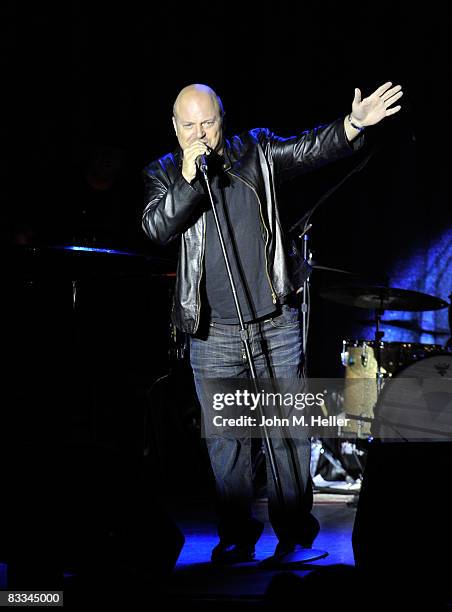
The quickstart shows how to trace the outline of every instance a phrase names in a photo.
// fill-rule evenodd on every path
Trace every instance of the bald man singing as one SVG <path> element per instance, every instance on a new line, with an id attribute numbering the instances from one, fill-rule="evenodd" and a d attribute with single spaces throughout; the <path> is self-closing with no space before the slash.
<path id="1" fill-rule="evenodd" d="M 224 110 L 220 97 L 207 85 L 193 84 L 182 89 L 174 102 L 172 121 L 179 147 L 144 168 L 145 189 L 144 230 L 151 240 L 162 245 L 178 240 L 179 257 L 172 315 L 173 325 L 190 336 L 190 360 L 202 413 L 206 416 L 212 408 L 205 386 L 205 380 L 249 377 L 249 368 L 241 337 L 238 317 L 199 160 L 206 155 L 209 180 L 228 254 L 238 299 L 249 335 L 257 376 L 269 379 L 293 379 L 302 376 L 302 339 L 298 306 L 286 256 L 287 251 L 280 223 L 276 187 L 286 178 L 310 171 L 351 154 L 362 145 L 364 129 L 401 110 L 395 103 L 402 95 L 401 87 L 386 82 L 365 99 L 356 88 L 350 112 L 334 122 L 288 138 L 282 138 L 266 128 L 256 128 L 226 140 L 223 132 Z M 206 439 L 218 493 L 218 524 L 219 542 L 212 551 L 212 563 L 229 564 L 254 560 L 255 547 L 264 527 L 252 513 L 252 446 L 250 437 L 215 435 Z M 312 493 L 310 475 L 310 442 L 308 438 L 278 438 L 271 440 L 285 502 L 279 503 L 270 469 L 267 464 L 268 516 L 278 540 L 273 560 L 282 562 L 299 547 L 310 548 L 319 530 L 319 523 L 312 513 Z"/>

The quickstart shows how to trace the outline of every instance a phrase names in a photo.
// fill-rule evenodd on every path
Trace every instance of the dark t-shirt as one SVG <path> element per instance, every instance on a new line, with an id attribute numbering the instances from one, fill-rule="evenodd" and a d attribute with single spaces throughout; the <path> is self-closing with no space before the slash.
<path id="1" fill-rule="evenodd" d="M 249 322 L 270 313 L 275 310 L 266 269 L 265 247 L 266 231 L 261 221 L 258 199 L 252 189 L 240 179 L 220 169 L 211 179 L 211 186 L 234 279 L 236 283 L 237 293 L 245 322 Z M 239 323 L 212 211 L 209 206 L 206 217 L 205 284 L 206 302 L 206 313 L 211 321 L 225 323 Z"/>

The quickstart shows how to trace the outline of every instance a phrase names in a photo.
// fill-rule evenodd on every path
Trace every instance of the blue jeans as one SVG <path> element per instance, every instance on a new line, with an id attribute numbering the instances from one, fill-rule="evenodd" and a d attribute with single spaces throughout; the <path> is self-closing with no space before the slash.
<path id="1" fill-rule="evenodd" d="M 270 522 L 280 542 L 299 543 L 309 547 L 318 530 L 318 522 L 312 515 L 312 491 L 310 473 L 310 439 L 290 438 L 271 438 L 284 498 L 283 508 L 278 502 L 267 456 L 267 485 Z M 251 510 L 253 492 L 252 473 L 251 438 L 232 438 L 216 436 L 206 440 L 211 463 L 216 481 L 219 503 L 219 535 L 221 540 L 228 544 L 254 544 L 256 539 L 252 535 L 259 532 Z M 284 305 L 277 316 L 247 325 L 252 353 L 258 378 L 301 378 L 302 354 L 302 336 L 297 309 Z M 203 411 L 206 416 L 212 398 L 204 392 L 203 379 L 208 378 L 224 378 L 249 377 L 249 368 L 237 325 L 210 323 L 205 334 L 190 337 L 190 358 L 197 394 Z"/>

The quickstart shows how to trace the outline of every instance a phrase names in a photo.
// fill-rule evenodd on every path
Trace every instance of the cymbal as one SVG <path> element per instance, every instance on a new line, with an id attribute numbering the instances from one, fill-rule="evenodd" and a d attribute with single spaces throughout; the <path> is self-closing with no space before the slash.
<path id="1" fill-rule="evenodd" d="M 328 265 L 324 265 L 316 260 L 310 259 L 308 263 L 313 269 L 321 272 L 332 272 L 337 273 L 344 274 L 355 277 L 355 282 L 373 282 L 375 283 L 384 282 L 383 277 L 373 276 L 371 280 L 361 272 L 333 267 Z"/>
<path id="2" fill-rule="evenodd" d="M 64 278 L 77 279 L 96 276 L 115 277 L 119 276 L 173 278 L 175 274 L 175 264 L 170 260 L 130 251 L 108 248 L 103 248 L 74 245 L 53 246 L 45 245 L 39 246 L 16 245 L 7 248 L 7 255 L 10 262 L 9 273 L 16 279 Z"/>
<path id="3" fill-rule="evenodd" d="M 423 311 L 436 310 L 448 307 L 449 305 L 446 301 L 431 295 L 411 290 L 386 287 L 377 285 L 375 286 L 336 286 L 330 287 L 320 290 L 319 294 L 323 297 L 334 302 L 351 306 L 368 309 L 410 311 Z"/>
<path id="4" fill-rule="evenodd" d="M 349 275 L 353 275 L 353 273 L 349 271 L 321 265 L 312 262 L 311 266 L 314 270 L 318 270 L 330 272 L 335 272 Z"/>
<path id="5" fill-rule="evenodd" d="M 450 334 L 449 330 L 443 329 L 426 329 L 419 326 L 416 321 L 410 320 L 397 319 L 389 320 L 385 319 L 381 319 L 380 322 L 382 325 L 396 327 L 404 329 L 418 333 L 435 335 L 436 336 L 449 336 Z M 359 324 L 366 325 L 375 326 L 375 319 L 369 319 L 367 320 L 362 320 L 358 321 Z"/>

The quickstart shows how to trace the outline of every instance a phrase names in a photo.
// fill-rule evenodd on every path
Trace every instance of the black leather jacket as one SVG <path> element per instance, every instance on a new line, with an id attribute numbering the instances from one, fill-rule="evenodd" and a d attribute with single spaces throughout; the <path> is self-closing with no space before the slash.
<path id="1" fill-rule="evenodd" d="M 301 174 L 348 155 L 361 146 L 362 137 L 349 143 L 345 135 L 342 118 L 330 124 L 313 129 L 295 137 L 281 138 L 265 128 L 256 128 L 244 134 L 225 141 L 226 152 L 225 159 L 231 160 L 223 166 L 226 172 L 243 181 L 254 191 L 259 202 L 261 218 L 265 232 L 266 276 L 270 286 L 274 303 L 282 302 L 294 289 L 289 274 L 279 216 L 275 186 L 284 179 Z M 192 187 L 181 175 L 182 156 L 179 149 L 151 163 L 143 171 L 145 182 L 145 207 L 143 215 L 143 229 L 152 241 L 164 245 L 179 237 L 180 247 L 172 315 L 172 322 L 182 331 L 192 334 L 197 331 L 200 319 L 201 304 L 200 289 L 204 263 L 206 220 L 201 204 L 206 196 Z"/>

